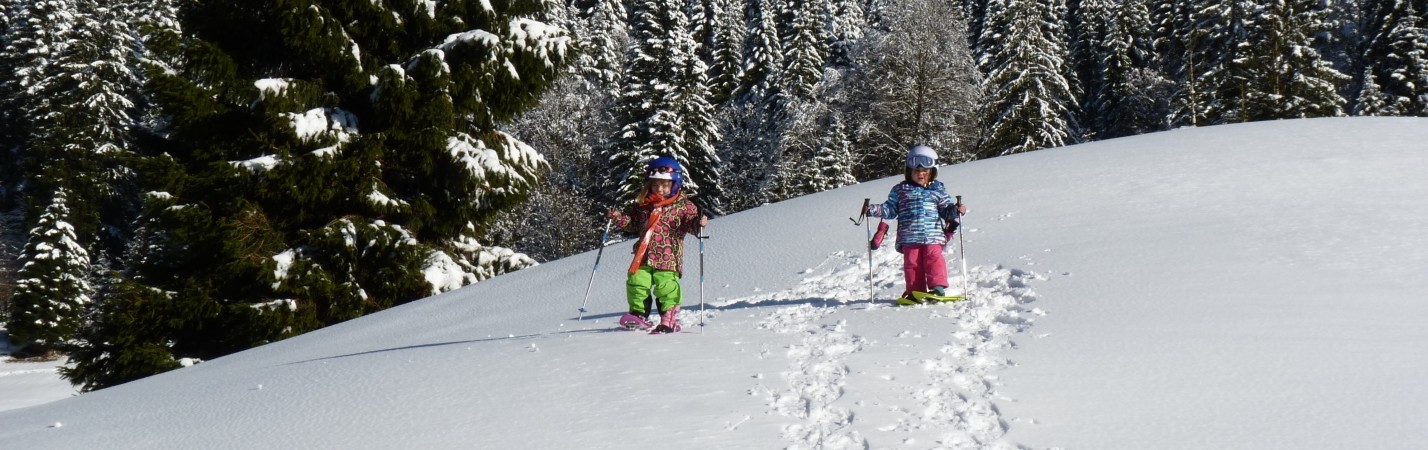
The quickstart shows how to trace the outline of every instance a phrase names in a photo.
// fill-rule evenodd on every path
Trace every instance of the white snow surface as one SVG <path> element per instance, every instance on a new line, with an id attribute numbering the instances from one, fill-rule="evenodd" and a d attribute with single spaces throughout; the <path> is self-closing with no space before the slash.
<path id="1" fill-rule="evenodd" d="M 769 205 L 711 221 L 701 284 L 698 240 L 686 240 L 684 333 L 654 336 L 614 328 L 623 303 L 629 241 L 608 246 L 598 266 L 594 250 L 275 343 L 105 390 L 0 412 L 0 449 L 226 449 L 351 448 L 616 449 L 662 444 L 689 449 L 848 448 L 1309 449 L 1428 448 L 1428 204 L 1428 120 L 1417 118 L 1343 118 L 1268 122 L 1178 130 L 942 167 L 939 176 L 970 208 L 965 236 L 972 299 L 950 305 L 890 307 L 902 285 L 900 256 L 886 246 L 872 257 L 877 300 L 869 305 L 867 232 L 847 219 L 866 197 L 881 201 L 897 179 L 883 179 Z M 947 251 L 954 289 L 962 284 L 960 254 L 954 245 Z M 576 315 L 593 268 L 598 268 L 584 321 Z M 0 399 L 13 395 L 12 377 L 0 376 Z"/>
<path id="2" fill-rule="evenodd" d="M 0 328 L 0 412 L 42 404 L 78 394 L 78 390 L 62 379 L 57 372 L 58 367 L 65 363 L 65 359 L 47 362 L 29 362 L 9 361 L 9 355 L 14 349 L 10 348 L 8 332 Z M 4 440 L 0 440 L 0 448 L 7 448 Z M 0 421 L 0 428 L 8 422 Z"/>

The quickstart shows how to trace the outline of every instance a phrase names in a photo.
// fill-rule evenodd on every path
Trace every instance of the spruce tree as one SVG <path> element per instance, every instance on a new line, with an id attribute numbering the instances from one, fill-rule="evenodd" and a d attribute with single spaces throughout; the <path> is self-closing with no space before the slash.
<path id="1" fill-rule="evenodd" d="M 633 4 L 630 10 L 630 28 L 632 44 L 626 57 L 625 80 L 613 112 L 619 128 L 599 158 L 609 163 L 603 190 L 607 204 L 620 204 L 634 200 L 643 184 L 645 163 L 661 155 L 683 153 L 678 105 L 673 104 L 677 87 L 674 83 L 685 62 L 682 58 L 695 58 L 693 54 L 681 54 L 677 52 L 688 49 L 677 44 L 682 40 L 693 41 L 687 33 L 688 22 L 679 6 L 668 0 L 643 0 Z"/>
<path id="2" fill-rule="evenodd" d="M 1148 9 L 1151 32 L 1149 37 L 1153 51 L 1156 67 L 1164 73 L 1171 73 L 1181 66 L 1181 58 L 1185 53 L 1182 26 L 1188 21 L 1184 18 L 1189 8 L 1186 2 L 1176 0 L 1149 0 Z"/>
<path id="3" fill-rule="evenodd" d="M 1112 138 L 1142 133 L 1158 129 L 1165 111 L 1157 111 L 1154 100 L 1147 101 L 1144 96 L 1158 84 L 1156 80 L 1162 76 L 1154 56 L 1152 24 L 1147 2 L 1143 0 L 1128 0 L 1121 2 L 1105 0 L 1088 0 L 1082 2 L 1077 10 L 1079 26 L 1072 52 L 1083 89 L 1080 103 L 1085 133 L 1098 139 Z"/>
<path id="4" fill-rule="evenodd" d="M 858 183 L 853 174 L 853 160 L 852 144 L 841 118 L 835 113 L 824 120 L 826 127 L 810 156 L 796 164 L 789 170 L 783 173 L 788 189 L 784 198 L 789 198 L 833 189 Z"/>
<path id="5" fill-rule="evenodd" d="M 774 202 L 856 183 L 853 171 L 854 161 L 852 136 L 846 131 L 842 109 L 858 107 L 849 104 L 849 90 L 836 70 L 828 70 L 831 78 L 820 84 L 810 97 L 791 101 L 790 119 L 779 146 L 782 150 L 775 165 L 775 175 L 763 195 L 762 202 Z"/>
<path id="6" fill-rule="evenodd" d="M 1100 75 L 1108 68 L 1102 64 L 1119 62 L 1106 60 L 1117 44 L 1108 42 L 1111 28 L 1116 18 L 1117 3 L 1111 0 L 1084 0 L 1075 6 L 1071 20 L 1072 39 L 1068 44 L 1070 55 L 1070 62 L 1079 80 L 1084 80 L 1079 101 L 1080 110 L 1083 115 L 1080 122 L 1087 125 L 1086 135 L 1094 139 L 1104 134 L 1100 126 L 1112 99 L 1106 97 L 1107 84 L 1111 82 Z"/>
<path id="7" fill-rule="evenodd" d="M 22 175 L 21 165 L 17 161 L 22 157 L 17 148 L 23 128 L 18 122 L 19 112 L 11 99 L 17 86 L 12 80 L 18 65 L 23 62 L 18 54 L 13 53 L 15 35 L 12 31 L 16 28 L 18 11 L 22 10 L 19 0 L 0 0 L 0 74 L 7 75 L 0 79 L 0 212 L 7 212 L 19 202 L 16 195 Z M 0 270 L 4 270 L 13 260 L 0 262 Z M 13 229 L 0 229 L 0 236 Z M 0 296 L 1 301 L 9 296 Z"/>
<path id="8" fill-rule="evenodd" d="M 736 94 L 745 97 L 742 101 L 749 104 L 756 104 L 774 97 L 785 55 L 785 50 L 779 34 L 778 11 L 773 0 L 749 0 L 745 16 L 748 23 L 749 33 L 745 42 L 743 74 L 744 80 Z"/>
<path id="9" fill-rule="evenodd" d="M 983 37 L 994 36 L 1002 56 L 986 80 L 984 91 L 988 93 L 981 115 L 983 135 L 978 149 L 983 156 L 1007 155 L 1075 143 L 1073 116 L 1075 101 L 1069 84 L 1063 74 L 1067 72 L 1063 45 L 1045 24 L 1055 17 L 1054 9 L 1035 0 L 1007 0 L 1004 6 L 992 8 L 999 17 L 990 17 Z"/>
<path id="10" fill-rule="evenodd" d="M 724 173 L 731 175 L 725 181 L 729 207 L 733 210 L 745 209 L 763 203 L 777 176 L 778 157 L 782 152 L 781 137 L 789 119 L 786 110 L 789 106 L 780 91 L 785 52 L 781 38 L 778 19 L 780 12 L 777 2 L 770 0 L 748 0 L 745 9 L 747 33 L 744 40 L 742 80 L 730 99 L 724 103 L 718 113 L 722 139 L 717 148 L 725 167 Z"/>
<path id="11" fill-rule="evenodd" d="M 52 192 L 62 189 L 67 192 L 72 224 L 76 227 L 81 244 L 92 246 L 105 242 L 115 249 L 123 237 L 113 233 L 126 229 L 137 207 L 132 200 L 134 175 L 127 165 L 131 159 L 130 131 L 135 124 L 134 115 L 142 78 L 134 71 L 135 35 L 123 4 L 110 8 L 92 0 L 69 0 L 52 4 L 68 8 L 71 25 L 55 32 L 57 52 L 49 56 L 49 66 L 29 89 L 33 99 L 24 112 L 30 127 L 25 145 L 31 176 L 28 183 L 32 205 L 45 205 Z"/>
<path id="12" fill-rule="evenodd" d="M 1218 124 L 1238 115 L 1239 91 L 1234 88 L 1249 78 L 1245 71 L 1235 69 L 1244 40 L 1236 32 L 1242 20 L 1241 16 L 1243 3 L 1239 1 L 1193 0 L 1185 3 L 1183 12 L 1176 15 L 1175 33 L 1179 42 L 1176 47 L 1184 50 L 1170 73 L 1179 86 L 1173 97 L 1172 126 L 1200 126 Z"/>
<path id="13" fill-rule="evenodd" d="M 836 67 L 848 67 L 854 64 L 854 57 L 857 43 L 863 39 L 866 34 L 865 30 L 868 25 L 864 10 L 863 3 L 857 0 L 833 0 L 827 5 L 828 24 L 827 63 Z"/>
<path id="14" fill-rule="evenodd" d="M 1095 103 L 1099 121 L 1093 126 L 1103 139 L 1140 134 L 1160 130 L 1168 110 L 1162 100 L 1155 98 L 1158 94 L 1163 95 L 1168 83 L 1155 61 L 1149 12 L 1143 0 L 1127 0 L 1116 8 L 1104 42 L 1100 47 L 1100 66 L 1101 90 Z"/>
<path id="15" fill-rule="evenodd" d="M 702 208 L 717 210 L 720 204 L 719 161 L 713 147 L 719 137 L 711 103 L 705 65 L 698 55 L 698 48 L 690 32 L 689 21 L 680 3 L 667 0 L 646 0 L 636 3 L 631 10 L 631 36 L 634 43 L 628 55 L 624 88 L 614 110 L 616 122 L 622 126 L 599 158 L 609 162 L 604 192 L 610 193 L 603 199 L 609 204 L 619 204 L 633 200 L 643 185 L 645 163 L 661 155 L 671 155 L 684 166 L 686 179 L 683 185 L 689 194 L 704 194 L 696 197 Z"/>
<path id="16" fill-rule="evenodd" d="M 828 22 L 821 2 L 813 0 L 789 0 L 787 5 L 791 14 L 788 37 L 784 40 L 782 46 L 785 50 L 784 64 L 781 70 L 782 95 L 794 98 L 805 98 L 811 95 L 817 83 L 822 80 L 826 56 L 828 52 L 826 27 Z"/>
<path id="17" fill-rule="evenodd" d="M 1424 29 L 1428 21 L 1423 16 L 1422 9 L 1411 0 L 1393 0 L 1379 9 L 1382 18 L 1364 52 L 1363 59 L 1373 64 L 1366 74 L 1386 98 L 1385 107 L 1378 110 L 1382 115 L 1428 116 L 1428 30 Z"/>
<path id="18" fill-rule="evenodd" d="M 747 30 L 744 25 L 744 11 L 739 0 L 712 0 L 710 14 L 714 15 L 710 30 L 708 47 L 703 50 L 708 56 L 709 79 L 708 83 L 711 95 L 711 102 L 717 106 L 726 102 L 738 89 L 744 77 L 743 68 L 743 49 Z"/>
<path id="19" fill-rule="evenodd" d="M 1373 67 L 1366 68 L 1362 78 L 1363 82 L 1362 87 L 1357 96 L 1357 102 L 1354 108 L 1353 115 L 1358 116 L 1369 116 L 1396 115 L 1390 104 L 1372 76 Z"/>
<path id="20" fill-rule="evenodd" d="M 686 60 L 681 79 L 681 89 L 677 98 L 683 130 L 682 141 L 683 155 L 676 155 L 684 166 L 687 178 L 684 182 L 701 212 L 707 215 L 720 215 L 725 213 L 726 195 L 722 182 L 723 165 L 717 151 L 717 145 L 721 138 L 718 121 L 711 100 L 713 96 L 707 87 L 706 68 L 697 57 Z"/>
<path id="21" fill-rule="evenodd" d="M 1338 94 L 1338 86 L 1349 79 L 1332 67 L 1313 46 L 1313 36 L 1325 31 L 1324 12 L 1316 7 L 1316 2 L 1305 0 L 1269 0 L 1262 5 L 1258 15 L 1249 21 L 1248 41 L 1258 43 L 1247 48 L 1245 58 L 1254 74 L 1251 85 L 1245 90 L 1246 104 L 1242 119 L 1247 121 L 1315 117 L 1327 117 L 1343 115 L 1342 106 L 1345 102 Z"/>
<path id="22" fill-rule="evenodd" d="M 574 34 L 579 40 L 580 56 L 571 64 L 580 74 L 601 91 L 612 97 L 618 95 L 618 85 L 623 77 L 624 51 L 629 41 L 626 12 L 623 1 L 613 0 L 595 0 L 582 6 L 576 14 Z"/>
<path id="23" fill-rule="evenodd" d="M 61 47 L 56 30 L 72 29 L 73 17 L 67 3 L 8 0 L 3 3 L 6 21 L 5 33 L 1 42 L 4 46 L 0 56 L 0 68 L 5 76 L 0 78 L 0 155 L 6 156 L 0 166 L 0 176 L 5 176 L 6 201 L 23 203 L 21 188 L 31 170 L 27 165 L 27 144 L 31 137 L 32 111 L 44 101 L 33 89 L 55 71 L 53 61 Z M 40 212 L 35 209 L 47 203 L 32 204 L 28 216 L 33 217 Z"/>
<path id="24" fill-rule="evenodd" d="M 79 241 L 75 229 L 69 222 L 71 213 L 66 204 L 66 192 L 61 190 L 56 193 L 36 222 L 21 257 L 22 265 L 16 275 L 15 291 L 11 300 L 7 325 L 12 341 L 23 347 L 22 354 L 39 354 L 62 349 L 75 336 L 85 309 L 91 301 L 91 284 L 86 280 L 91 262 L 89 253 Z"/>
<path id="25" fill-rule="evenodd" d="M 176 367 L 181 360 L 205 360 L 447 290 L 532 262 L 520 255 L 486 248 L 476 241 L 496 214 L 517 205 L 536 184 L 545 161 L 534 149 L 497 128 L 537 102 L 540 94 L 563 70 L 566 55 L 573 53 L 564 31 L 534 19 L 542 14 L 542 2 L 459 0 L 415 8 L 388 8 L 385 3 L 302 0 L 277 2 L 189 4 L 179 17 L 180 38 L 155 41 L 148 85 L 162 126 L 140 147 L 149 158 L 141 169 L 150 182 L 140 229 L 145 245 L 134 250 L 126 279 L 115 286 L 68 375 L 92 389 Z M 133 329 L 130 315 L 140 310 L 158 322 Z"/>
<path id="26" fill-rule="evenodd" d="M 12 39 L 5 58 L 19 76 L 7 85 L 6 111 L 20 125 L 7 134 L 16 152 L 15 164 L 20 167 L 30 217 L 39 218 L 30 234 L 30 242 L 40 242 L 41 247 L 55 247 L 54 236 L 66 236 L 64 252 L 83 262 L 62 264 L 36 261 L 57 257 L 47 251 L 24 253 L 22 265 L 43 274 L 26 274 L 27 280 L 64 280 L 71 284 L 90 278 L 92 271 L 103 271 L 110 260 L 103 252 L 120 248 L 133 211 L 133 172 L 127 166 L 130 161 L 130 134 L 141 80 L 133 70 L 137 44 L 126 3 L 102 4 L 89 0 L 33 2 L 21 8 L 29 18 L 10 28 Z M 83 301 L 74 300 L 74 288 L 61 285 L 53 287 L 21 286 L 11 307 L 30 311 L 45 310 L 62 316 L 45 319 L 47 334 L 35 341 L 42 348 L 53 350 L 74 339 L 82 313 L 79 306 L 89 303 L 89 292 L 82 293 Z M 59 220 L 53 208 L 63 209 Z M 65 302 L 63 307 L 53 307 L 54 302 Z"/>

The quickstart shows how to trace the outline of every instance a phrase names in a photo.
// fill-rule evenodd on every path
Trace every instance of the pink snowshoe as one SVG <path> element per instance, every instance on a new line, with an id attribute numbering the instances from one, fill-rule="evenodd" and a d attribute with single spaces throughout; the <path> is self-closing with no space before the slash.
<path id="1" fill-rule="evenodd" d="M 632 329 L 647 330 L 654 326 L 652 323 L 643 317 L 630 313 L 625 313 L 619 318 L 618 323 L 621 326 L 628 329 Z"/>

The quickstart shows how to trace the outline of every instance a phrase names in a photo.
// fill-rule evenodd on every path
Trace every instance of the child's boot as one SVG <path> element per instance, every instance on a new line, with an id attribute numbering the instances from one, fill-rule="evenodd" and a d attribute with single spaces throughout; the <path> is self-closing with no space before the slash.
<path id="1" fill-rule="evenodd" d="M 661 323 L 651 331 L 651 334 L 675 333 L 681 330 L 678 320 L 679 307 L 677 306 L 661 313 Z"/>
<path id="2" fill-rule="evenodd" d="M 898 306 L 899 305 L 905 306 L 921 304 L 922 302 L 914 296 L 912 292 L 905 292 L 897 301 Z"/>

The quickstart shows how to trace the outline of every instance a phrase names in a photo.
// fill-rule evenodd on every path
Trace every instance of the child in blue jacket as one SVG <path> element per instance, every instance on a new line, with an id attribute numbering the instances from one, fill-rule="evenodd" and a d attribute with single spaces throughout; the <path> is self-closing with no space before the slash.
<path id="1" fill-rule="evenodd" d="M 937 154 L 928 146 L 917 145 L 911 149 L 906 159 L 905 180 L 892 188 L 888 200 L 880 204 L 871 204 L 865 212 L 868 216 L 898 220 L 896 248 L 903 256 L 906 289 L 898 303 L 903 304 L 919 303 L 912 292 L 923 292 L 945 297 L 948 284 L 947 266 L 942 249 L 952 234 L 943 231 L 954 229 L 958 223 L 957 217 L 966 213 L 966 206 L 958 203 L 946 192 L 942 182 L 936 180 L 937 170 Z"/>

